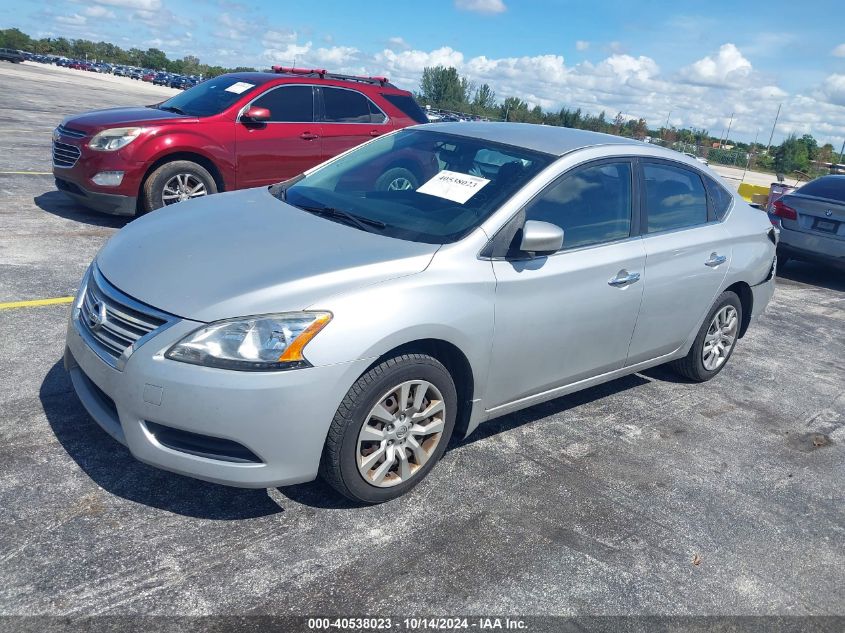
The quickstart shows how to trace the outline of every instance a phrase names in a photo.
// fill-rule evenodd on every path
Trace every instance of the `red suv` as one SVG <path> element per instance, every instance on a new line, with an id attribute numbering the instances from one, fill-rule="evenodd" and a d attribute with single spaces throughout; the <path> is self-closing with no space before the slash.
<path id="1" fill-rule="evenodd" d="M 87 207 L 112 214 L 132 215 L 191 198 L 222 191 L 266 185 L 288 179 L 358 144 L 392 130 L 428 121 L 411 94 L 395 87 L 382 77 L 356 77 L 315 70 L 274 67 L 273 72 L 246 72 L 218 76 L 154 106 L 98 110 L 65 119 L 53 132 L 53 169 L 57 187 Z M 390 166 L 383 186 L 390 189 L 413 187 L 420 179 L 409 167 Z"/>

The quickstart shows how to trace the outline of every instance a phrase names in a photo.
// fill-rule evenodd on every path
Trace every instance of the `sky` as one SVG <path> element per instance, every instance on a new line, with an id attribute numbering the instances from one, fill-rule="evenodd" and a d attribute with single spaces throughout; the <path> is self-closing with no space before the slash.
<path id="1" fill-rule="evenodd" d="M 192 54 L 206 63 L 263 68 L 275 64 L 325 68 L 335 72 L 388 76 L 397 86 L 416 91 L 423 68 L 440 64 L 454 67 L 473 82 L 490 84 L 499 100 L 514 95 L 542 108 L 579 107 L 588 112 L 645 119 L 652 128 L 669 125 L 707 129 L 713 136 L 723 136 L 733 114 L 730 138 L 767 143 L 779 104 L 783 106 L 773 140 L 776 145 L 789 133 L 809 133 L 840 150 L 845 136 L 845 4 L 836 0 L 809 0 L 804 3 L 750 0 L 639 0 L 565 1 L 499 0 L 353 1 L 159 0 L 0 0 L 0 28 L 17 27 L 34 37 L 58 36 L 110 41 L 125 48 L 161 48 L 173 59 Z"/>

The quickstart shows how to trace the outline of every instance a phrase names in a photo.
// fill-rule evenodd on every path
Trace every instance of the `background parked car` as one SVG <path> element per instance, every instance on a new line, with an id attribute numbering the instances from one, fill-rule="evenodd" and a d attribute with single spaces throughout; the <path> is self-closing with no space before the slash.
<path id="1" fill-rule="evenodd" d="M 772 204 L 770 216 L 780 229 L 780 239 L 778 247 L 778 266 L 784 266 L 791 258 L 845 268 L 845 175 L 828 175 L 813 180 L 775 200 Z"/>
<path id="2" fill-rule="evenodd" d="M 276 72 L 235 73 L 210 79 L 154 107 L 118 108 L 91 112 L 65 119 L 54 133 L 53 164 L 57 187 L 87 206 L 106 212 L 129 215 L 215 192 L 271 184 L 296 175 L 366 140 L 426 120 L 411 93 L 397 88 L 385 78 L 357 77 L 298 69 L 278 68 Z M 406 164 L 387 165 L 391 178 L 384 181 L 385 188 L 405 188 L 420 183 L 422 175 Z"/>
<path id="3" fill-rule="evenodd" d="M 0 48 L 0 60 L 7 61 L 14 63 L 19 63 L 25 61 L 24 56 L 18 50 L 6 48 Z"/>

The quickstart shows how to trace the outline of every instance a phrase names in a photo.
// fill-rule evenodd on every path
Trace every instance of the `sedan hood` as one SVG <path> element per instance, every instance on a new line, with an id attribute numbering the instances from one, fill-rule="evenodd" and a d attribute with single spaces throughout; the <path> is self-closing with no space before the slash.
<path id="1" fill-rule="evenodd" d="M 70 117 L 63 121 L 63 125 L 75 129 L 86 131 L 107 127 L 143 125 L 145 123 L 158 123 L 165 120 L 183 120 L 193 118 L 150 107 L 119 107 L 92 111 Z"/>
<path id="2" fill-rule="evenodd" d="M 439 246 L 384 237 L 308 213 L 276 199 L 264 187 L 189 200 L 137 219 L 114 235 L 98 254 L 96 262 L 103 275 L 118 289 L 142 302 L 180 317 L 204 322 L 249 315 L 320 308 L 319 300 L 350 289 L 424 271 Z"/>

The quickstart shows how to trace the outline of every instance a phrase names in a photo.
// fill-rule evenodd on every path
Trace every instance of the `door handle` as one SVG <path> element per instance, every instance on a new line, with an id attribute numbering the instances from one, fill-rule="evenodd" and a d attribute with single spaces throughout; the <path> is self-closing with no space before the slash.
<path id="1" fill-rule="evenodd" d="M 382 132 L 377 130 L 373 130 L 368 134 L 372 137 L 377 137 L 381 135 L 382 133 Z"/>
<path id="2" fill-rule="evenodd" d="M 313 140 L 318 138 L 318 135 L 309 132 L 305 132 L 301 134 L 300 133 L 300 138 L 304 140 Z"/>
<path id="3" fill-rule="evenodd" d="M 615 287 L 622 287 L 639 281 L 640 277 L 640 273 L 634 272 L 629 273 L 629 272 L 623 269 L 613 278 L 608 281 L 608 284 Z"/>
<path id="4" fill-rule="evenodd" d="M 706 266 L 711 267 L 716 267 L 726 262 L 726 256 L 719 255 L 713 251 L 710 256 L 710 257 L 705 263 Z"/>

